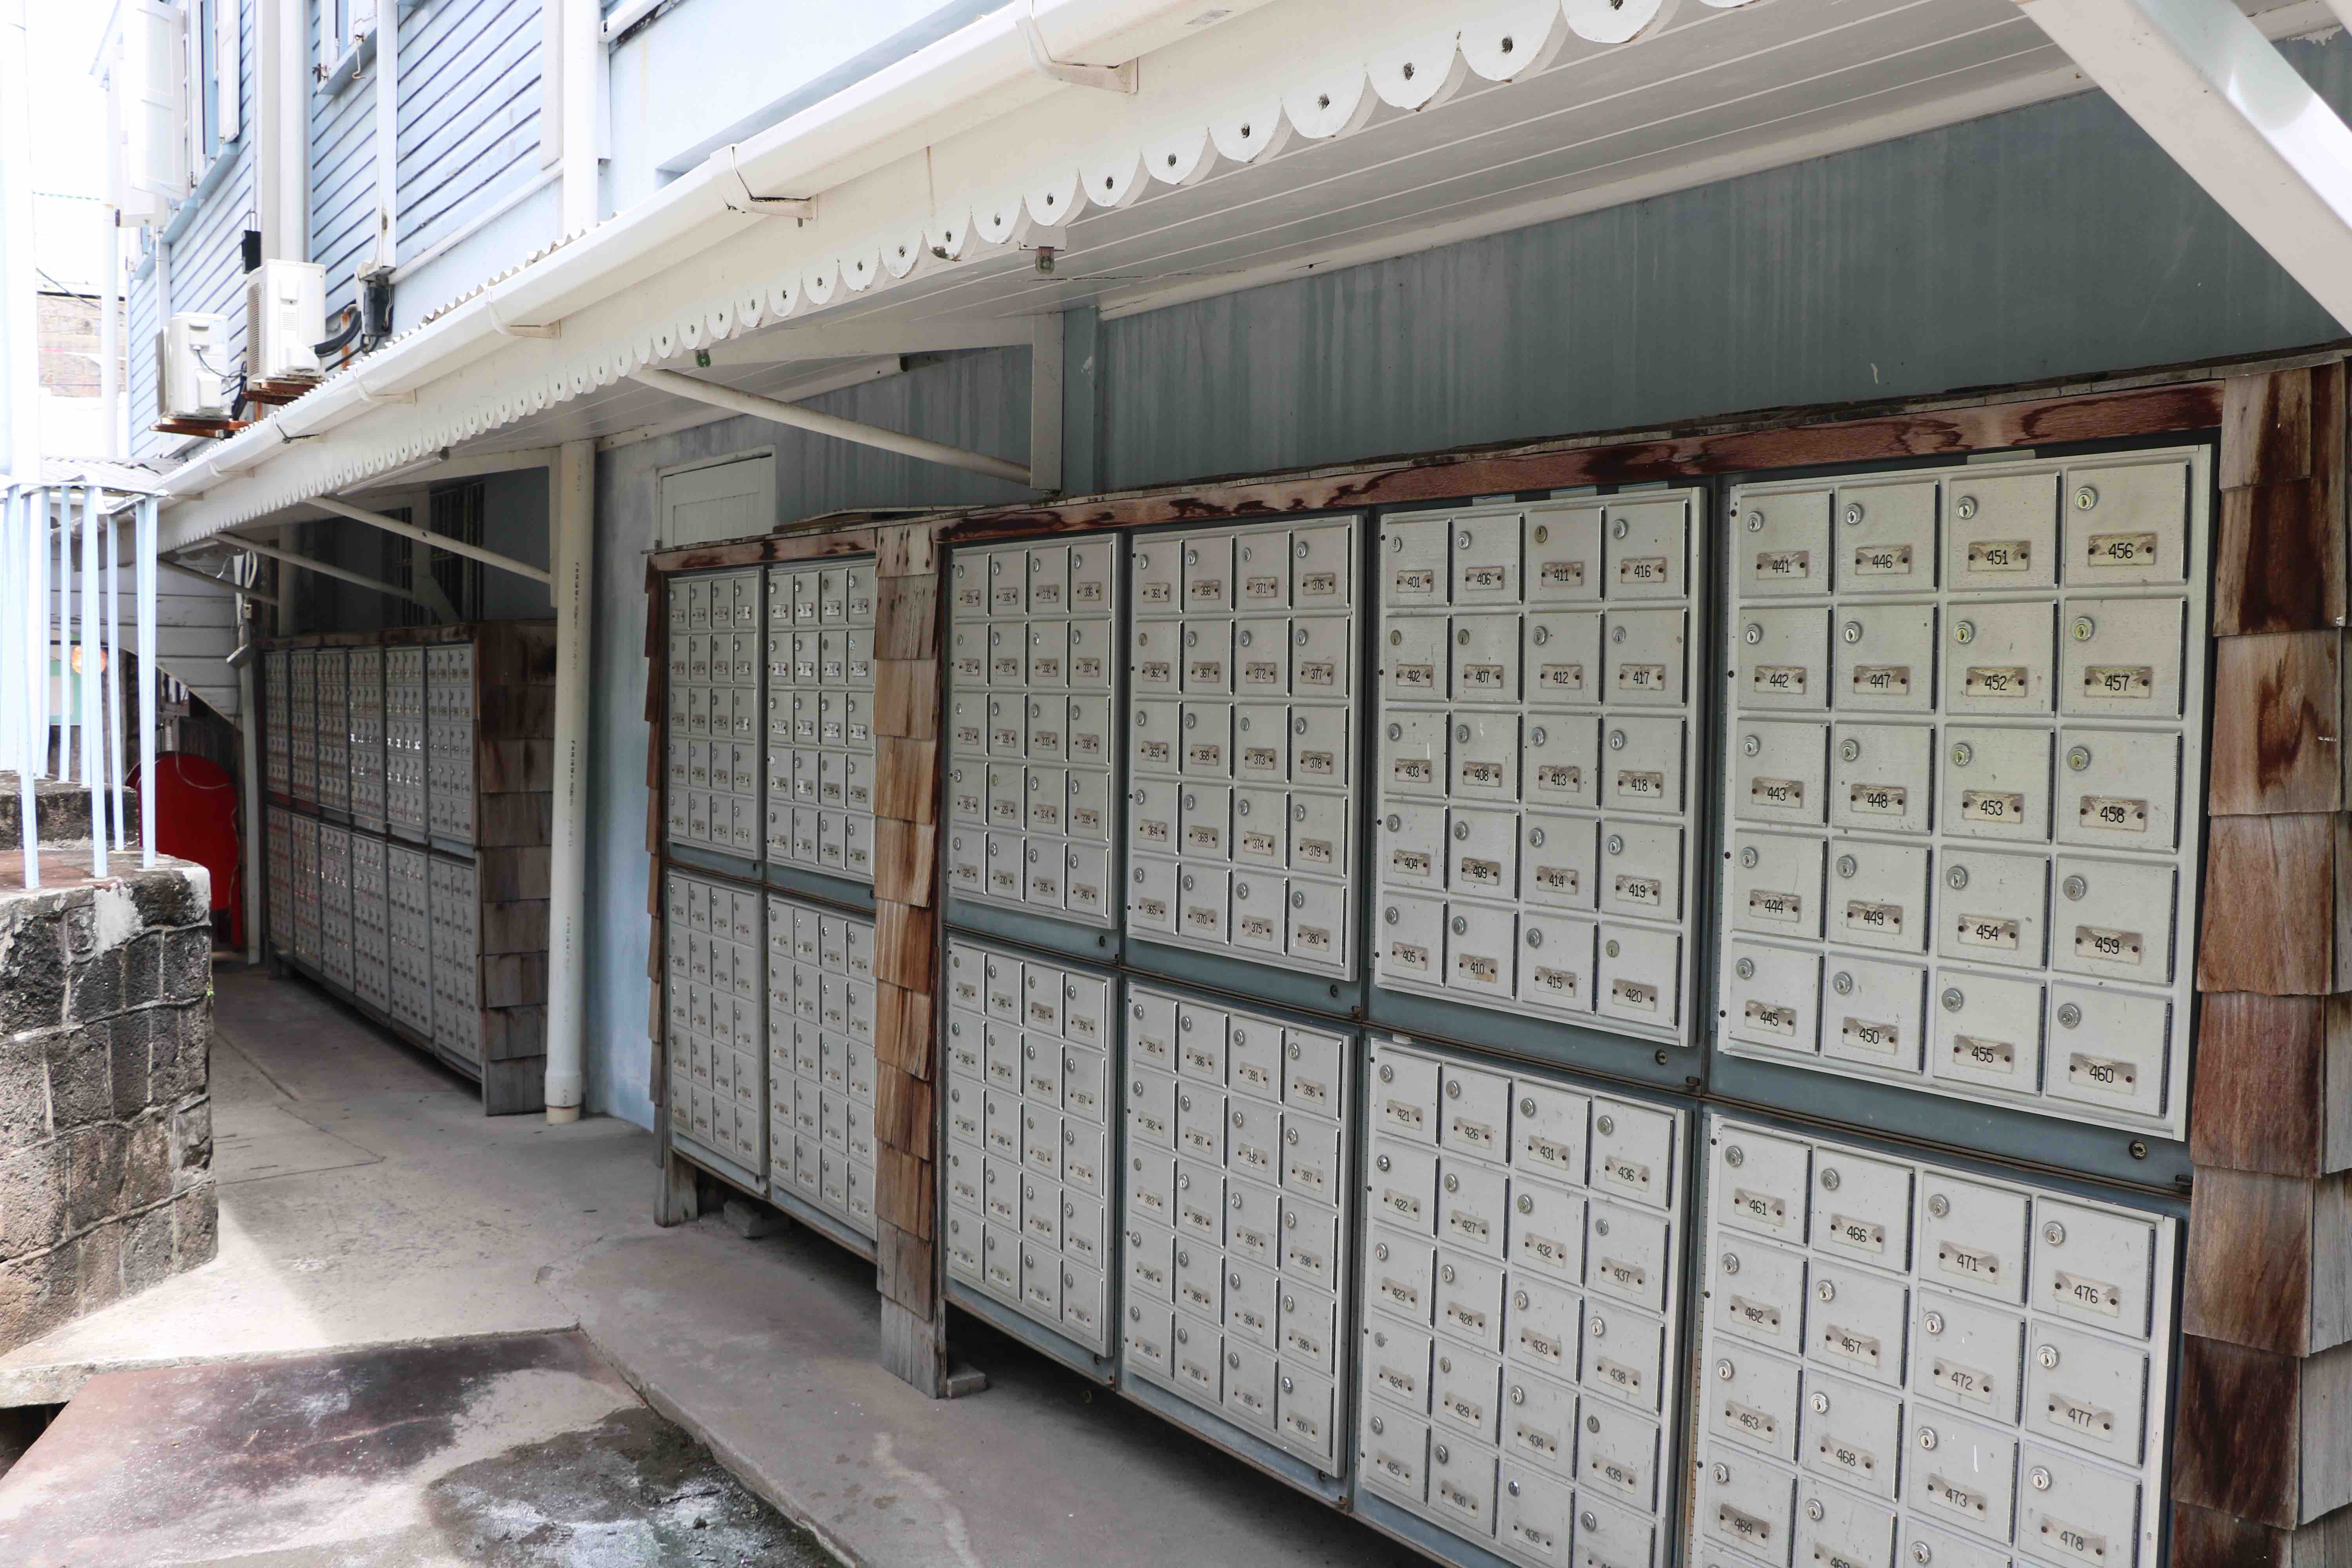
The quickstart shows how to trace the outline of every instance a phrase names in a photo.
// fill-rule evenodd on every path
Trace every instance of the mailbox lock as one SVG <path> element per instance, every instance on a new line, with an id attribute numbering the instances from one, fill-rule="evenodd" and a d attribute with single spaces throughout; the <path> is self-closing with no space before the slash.
<path id="1" fill-rule="evenodd" d="M 1969 877 L 1966 867 L 1956 865 L 1948 868 L 1946 879 L 1948 885 L 1955 890 L 1964 889 L 1969 884 Z"/>
<path id="2" fill-rule="evenodd" d="M 1596 1119 L 1595 1128 L 1603 1136 L 1612 1135 L 1614 1129 L 1613 1118 L 1604 1112 Z"/>
<path id="3" fill-rule="evenodd" d="M 1453 836 L 1458 841 L 1465 841 L 1469 835 L 1470 824 L 1465 820 L 1458 820 L 1454 824 Z"/>
<path id="4" fill-rule="evenodd" d="M 1809 1499 L 1805 1506 L 1805 1510 L 1809 1520 L 1818 1521 L 1823 1519 L 1825 1512 L 1822 1503 L 1817 1499 Z"/>
<path id="5" fill-rule="evenodd" d="M 1391 1157 L 1384 1153 L 1376 1157 L 1376 1165 L 1379 1170 L 1384 1173 L 1389 1171 L 1391 1167 Z"/>
<path id="6" fill-rule="evenodd" d="M 1922 1426 L 1917 1432 L 1916 1440 L 1919 1447 L 1924 1450 L 1932 1451 L 1937 1447 L 1937 1436 L 1933 1428 Z"/>
<path id="7" fill-rule="evenodd" d="M 1864 509 L 1861 502 L 1849 501 L 1844 507 L 1843 512 L 1843 521 L 1849 526 L 1857 526 L 1863 521 L 1864 515 Z"/>
<path id="8" fill-rule="evenodd" d="M 1543 936 L 1540 929 L 1531 926 L 1528 931 L 1525 937 L 1526 945 L 1532 949 L 1539 949 L 1542 944 Z"/>
<path id="9" fill-rule="evenodd" d="M 2066 757 L 2066 763 L 2071 771 L 2081 772 L 2086 770 L 2092 762 L 2092 753 L 2087 747 L 2077 745 L 2069 749 Z"/>
<path id="10" fill-rule="evenodd" d="M 1765 514 L 1759 510 L 1750 510 L 1747 515 L 1745 521 L 1747 530 L 1751 532 L 1760 532 L 1765 525 Z"/>
<path id="11" fill-rule="evenodd" d="M 1382 1064 L 1379 1069 L 1379 1078 L 1383 1083 L 1393 1082 L 1393 1069 L 1391 1065 Z M 1391 910 L 1391 921 L 1396 911 Z"/>
<path id="12" fill-rule="evenodd" d="M 1531 826 L 1528 831 L 1528 842 L 1531 847 L 1541 848 L 1545 844 L 1547 836 L 1545 830 L 1540 826 Z"/>
<path id="13" fill-rule="evenodd" d="M 1713 1467 L 1711 1475 L 1717 1485 L 1728 1484 L 1730 1478 L 1730 1470 L 1727 1465 L 1717 1463 Z"/>
<path id="14" fill-rule="evenodd" d="M 1939 1219 L 1948 1216 L 1950 1207 L 1948 1198 L 1941 1194 L 1934 1194 L 1929 1196 L 1927 1208 L 1932 1216 Z"/>
<path id="15" fill-rule="evenodd" d="M 1457 646 L 1467 646 L 1470 640 L 1470 633 L 1467 627 L 1457 631 L 1456 636 Z"/>
<path id="16" fill-rule="evenodd" d="M 1387 737 L 1391 742 L 1402 739 L 1402 725 L 1391 722 L 1387 727 L 1386 731 Z M 1246 724 L 1245 719 L 1242 721 Z"/>
<path id="17" fill-rule="evenodd" d="M 1449 1451 L 1445 1445 L 1441 1443 L 1433 1446 L 1433 1454 L 1436 1463 L 1443 1465 L 1450 1462 Z"/>
<path id="18" fill-rule="evenodd" d="M 1727 1252 L 1721 1256 L 1719 1264 L 1720 1271 L 1727 1276 L 1736 1276 L 1741 1268 L 1739 1258 L 1736 1253 Z"/>
<path id="19" fill-rule="evenodd" d="M 1751 868 L 1758 865 L 1760 858 L 1759 852 L 1753 846 L 1743 847 L 1740 853 L 1740 863 L 1743 867 Z"/>
<path id="20" fill-rule="evenodd" d="M 1939 1312 L 1930 1310 L 1923 1316 L 1923 1326 L 1927 1333 L 1932 1336 L 1940 1336 L 1944 1328 L 1944 1319 Z"/>
<path id="21" fill-rule="evenodd" d="M 1455 542 L 1458 549 L 1469 549 L 1472 544 L 1472 535 L 1465 531 L 1457 534 Z"/>
<path id="22" fill-rule="evenodd" d="M 1293 1060 L 1297 1060 L 1301 1058 L 1302 1049 L 1299 1044 L 1296 1042 L 1291 1042 L 1287 1048 L 1288 1057 Z"/>
<path id="23" fill-rule="evenodd" d="M 1954 509 L 1956 515 L 1963 521 L 1973 519 L 1977 510 L 1977 503 L 1975 498 L 1964 495 L 1956 499 Z"/>
<path id="24" fill-rule="evenodd" d="M 1397 907 L 1391 906 L 1384 910 L 1383 916 L 1384 923 L 1393 926 L 1400 922 L 1401 913 Z M 1384 1067 L 1382 1070 L 1382 1081 L 1387 1081 L 1390 1076 L 1390 1069 Z"/>
<path id="25" fill-rule="evenodd" d="M 2054 1345 L 2044 1344 L 2037 1348 L 2036 1358 L 2039 1364 L 2045 1369 L 2054 1369 L 2060 1363 L 2060 1352 Z"/>
<path id="26" fill-rule="evenodd" d="M 1531 632 L 1531 640 L 1533 644 L 1539 647 L 1548 644 L 1549 637 L 1549 630 L 1548 626 L 1538 626 Z"/>
<path id="27" fill-rule="evenodd" d="M 1307 901 L 1307 894 L 1302 890 L 1294 892 L 1291 899 L 1292 907 L 1296 909 L 1303 909 Z"/>
<path id="28" fill-rule="evenodd" d="M 1625 847 L 1625 842 L 1622 835 L 1611 834 L 1606 841 L 1607 852 L 1612 857 L 1623 855 Z"/>
<path id="29" fill-rule="evenodd" d="M 1835 1300 L 1837 1293 L 1834 1282 L 1828 1279 L 1823 1279 L 1817 1282 L 1816 1289 L 1817 1299 L 1825 1303 L 1830 1303 Z"/>
<path id="30" fill-rule="evenodd" d="M 1820 1183 L 1824 1191 L 1837 1191 L 1841 1184 L 1842 1178 L 1838 1170 L 1833 1167 L 1826 1167 L 1820 1173 Z"/>
<path id="31" fill-rule="evenodd" d="M 1615 520 L 1612 529 L 1612 533 L 1615 538 L 1622 540 L 1627 538 L 1630 532 L 1630 521 L 1622 517 Z"/>
<path id="32" fill-rule="evenodd" d="M 1606 1330 L 1605 1321 L 1597 1315 L 1589 1321 L 1588 1330 L 1590 1337 L 1597 1339 L 1604 1337 Z"/>
<path id="33" fill-rule="evenodd" d="M 1863 636 L 1864 628 L 1860 621 L 1847 621 L 1841 629 L 1842 639 L 1849 645 L 1858 643 Z"/>
<path id="34" fill-rule="evenodd" d="M 1853 992 L 1855 984 L 1851 973 L 1847 972 L 1839 972 L 1832 978 L 1832 988 L 1838 995 L 1851 995 Z"/>
<path id="35" fill-rule="evenodd" d="M 1717 1361 L 1715 1371 L 1719 1380 L 1729 1382 L 1735 1375 L 1734 1364 L 1727 1359 Z"/>
<path id="36" fill-rule="evenodd" d="M 1742 957 L 1735 963 L 1735 973 L 1742 980 L 1751 979 L 1755 973 L 1755 965 L 1752 959 Z"/>
<path id="37" fill-rule="evenodd" d="M 2073 875 L 2066 878 L 2062 884 L 2062 890 L 2070 901 L 2080 901 L 2087 892 L 2087 880 L 2080 875 Z"/>
<path id="38" fill-rule="evenodd" d="M 1955 767 L 1968 767 L 1973 761 L 1973 747 L 1967 742 L 1963 742 L 1954 744 L 1951 752 L 1951 762 Z"/>
<path id="39" fill-rule="evenodd" d="M 1384 1420 L 1379 1415 L 1374 1415 L 1369 1417 L 1368 1425 L 1376 1436 L 1384 1433 Z"/>
<path id="40" fill-rule="evenodd" d="M 1612 750 L 1623 750 L 1627 743 L 1627 737 L 1623 730 L 1612 730 L 1607 742 Z"/>
<path id="41" fill-rule="evenodd" d="M 1862 752 L 1861 744 L 1857 739 L 1848 738 L 1842 742 L 1840 751 L 1841 759 L 1849 763 L 1858 761 Z"/>
<path id="42" fill-rule="evenodd" d="M 1963 619 L 1955 623 L 1954 633 L 1956 641 L 1963 645 L 1970 644 L 1974 639 L 1976 631 L 1973 622 Z"/>
<path id="43" fill-rule="evenodd" d="M 2086 511 L 2094 509 L 2097 503 L 2098 496 L 2095 488 L 2086 484 L 2077 488 L 2074 495 L 2074 501 L 2077 510 Z"/>
<path id="44" fill-rule="evenodd" d="M 1628 635 L 1628 628 L 1622 625 L 1612 627 L 1611 639 L 1612 643 L 1621 644 L 1626 641 Z"/>
<path id="45" fill-rule="evenodd" d="M 1392 647 L 1401 647 L 1403 640 L 1403 633 L 1400 630 L 1392 629 L 1390 635 L 1390 641 Z"/>
<path id="46" fill-rule="evenodd" d="M 1605 1236 L 1609 1234 L 1610 1230 L 1609 1222 L 1604 1218 L 1596 1217 L 1592 1222 L 1594 1230 L 1597 1235 Z"/>
<path id="47" fill-rule="evenodd" d="M 1932 1550 L 1928 1543 L 1923 1541 L 1914 1542 L 1911 1554 L 1915 1563 L 1924 1568 L 1931 1562 L 1933 1554 Z"/>
<path id="48" fill-rule="evenodd" d="M 2070 628 L 2073 638 L 2079 643 L 2092 640 L 2095 633 L 2095 623 L 2093 617 L 2086 616 L 2079 616 L 2074 621 Z"/>
<path id="49" fill-rule="evenodd" d="M 1450 923 L 1450 928 L 1455 935 L 1462 935 L 1466 934 L 1467 925 L 1466 917 L 1456 915 Z"/>
<path id="50" fill-rule="evenodd" d="M 2049 1490 L 2053 1481 L 2051 1473 L 2047 1468 L 2037 1466 L 2030 1472 L 2029 1479 L 2036 1490 L 2045 1491 Z"/>
<path id="51" fill-rule="evenodd" d="M 1727 1164 L 1736 1168 L 1744 1164 L 1744 1151 L 1739 1145 L 1731 1145 L 1726 1149 L 1724 1157 Z"/>
<path id="52" fill-rule="evenodd" d="M 1532 1212 L 1533 1203 L 1532 1197 L 1523 1193 L 1516 1199 L 1516 1206 L 1520 1214 L 1528 1214 Z"/>
<path id="53" fill-rule="evenodd" d="M 1751 622 L 1743 628 L 1743 640 L 1750 646 L 1759 644 L 1763 636 L 1763 629 L 1759 624 Z"/>
<path id="54" fill-rule="evenodd" d="M 1444 1189 L 1449 1193 L 1459 1192 L 1459 1182 L 1458 1175 L 1449 1173 L 1444 1179 Z"/>
<path id="55" fill-rule="evenodd" d="M 1948 1012 L 1958 1013 L 1965 1005 L 1965 994 L 1958 987 L 1948 987 L 1941 993 L 1940 1003 Z"/>
<path id="56" fill-rule="evenodd" d="M 2053 1220 L 2045 1224 L 2042 1229 L 2042 1237 L 2046 1244 L 2053 1247 L 2063 1246 L 2066 1237 L 2066 1233 L 2063 1224 Z"/>
<path id="57" fill-rule="evenodd" d="M 1387 1261 L 1390 1256 L 1388 1245 L 1384 1242 L 1375 1244 L 1375 1251 L 1376 1258 L 1381 1261 Z"/>
<path id="58" fill-rule="evenodd" d="M 1853 856 L 1847 854 L 1840 856 L 1836 863 L 1837 873 L 1843 879 L 1851 879 L 1856 875 L 1858 870 L 1858 862 Z"/>
<path id="59" fill-rule="evenodd" d="M 1548 732 L 1542 726 L 1537 726 L 1531 730 L 1529 736 L 1530 745 L 1539 748 L 1547 743 Z"/>
<path id="60" fill-rule="evenodd" d="M 1526 1397 L 1524 1386 L 1519 1385 L 1513 1385 L 1509 1391 L 1509 1397 L 1512 1404 L 1516 1405 L 1523 1405 Z"/>
<path id="61" fill-rule="evenodd" d="M 1760 738 L 1752 733 L 1743 738 L 1743 753 L 1751 757 L 1758 755 L 1761 749 Z"/>

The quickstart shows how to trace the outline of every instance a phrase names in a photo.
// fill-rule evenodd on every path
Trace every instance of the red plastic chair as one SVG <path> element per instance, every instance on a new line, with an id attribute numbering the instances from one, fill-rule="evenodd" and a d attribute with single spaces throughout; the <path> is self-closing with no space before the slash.
<path id="1" fill-rule="evenodd" d="M 230 911 L 233 944 L 241 949 L 245 944 L 238 791 L 232 777 L 215 762 L 195 753 L 164 752 L 157 755 L 156 847 L 159 852 L 205 866 L 211 874 L 212 911 Z M 140 786 L 139 770 L 133 766 L 127 782 L 134 791 Z"/>

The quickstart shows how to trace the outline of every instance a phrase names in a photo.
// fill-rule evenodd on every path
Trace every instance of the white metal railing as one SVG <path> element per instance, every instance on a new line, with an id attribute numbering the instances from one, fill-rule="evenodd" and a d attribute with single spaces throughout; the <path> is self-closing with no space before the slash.
<path id="1" fill-rule="evenodd" d="M 154 863 L 155 656 L 157 498 L 87 483 L 0 488 L 0 766 L 17 773 L 26 889 L 41 886 L 36 785 L 42 778 L 83 783 L 89 796 L 91 876 L 108 876 L 110 855 L 138 847 L 142 867 Z M 124 819 L 125 743 L 121 572 L 127 517 L 133 572 L 135 660 L 138 681 L 139 819 L 134 841 Z"/>

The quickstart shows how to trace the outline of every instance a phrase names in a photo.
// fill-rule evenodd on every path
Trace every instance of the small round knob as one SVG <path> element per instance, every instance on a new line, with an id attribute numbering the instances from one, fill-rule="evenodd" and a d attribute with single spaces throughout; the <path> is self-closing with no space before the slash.
<path id="1" fill-rule="evenodd" d="M 1926 1541 L 1914 1542 L 1911 1552 L 1913 1561 L 1923 1568 L 1931 1563 L 1933 1555 L 1932 1549 Z"/>
<path id="2" fill-rule="evenodd" d="M 1612 834 L 1608 837 L 1605 846 L 1608 854 L 1613 857 L 1622 855 L 1625 848 L 1625 841 L 1622 836 L 1618 834 Z"/>
<path id="3" fill-rule="evenodd" d="M 1713 1466 L 1711 1475 L 1716 1483 L 1719 1485 L 1728 1484 L 1730 1478 L 1730 1469 L 1726 1464 L 1717 1463 Z"/>

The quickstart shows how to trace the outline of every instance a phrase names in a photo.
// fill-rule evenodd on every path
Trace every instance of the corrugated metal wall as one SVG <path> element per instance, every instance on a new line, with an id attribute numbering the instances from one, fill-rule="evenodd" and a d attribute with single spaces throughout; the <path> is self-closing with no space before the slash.
<path id="1" fill-rule="evenodd" d="M 462 226 L 485 205 L 527 184 L 540 173 L 541 46 L 542 32 L 540 0 L 448 0 L 420 10 L 404 26 L 400 55 L 399 260 L 407 262 Z"/>

